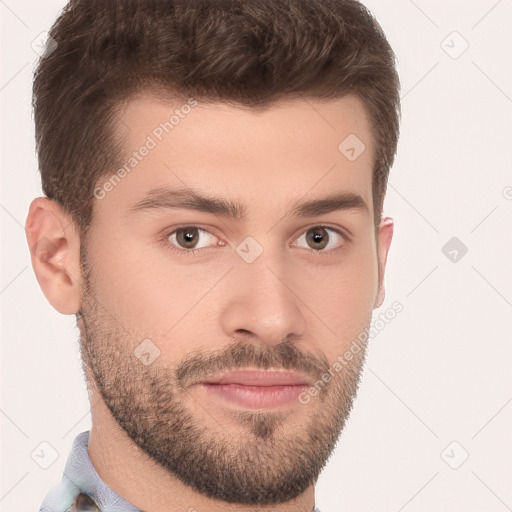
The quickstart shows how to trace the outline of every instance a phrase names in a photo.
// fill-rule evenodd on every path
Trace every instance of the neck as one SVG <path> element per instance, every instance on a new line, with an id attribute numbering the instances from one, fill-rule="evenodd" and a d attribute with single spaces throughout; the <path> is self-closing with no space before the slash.
<path id="1" fill-rule="evenodd" d="M 91 400 L 92 427 L 90 433 L 88 450 L 91 461 L 100 478 L 113 490 L 123 498 L 145 512 L 271 512 L 312 512 L 314 508 L 314 486 L 309 487 L 303 494 L 288 502 L 263 506 L 236 504 L 212 499 L 195 491 L 148 457 L 126 434 L 115 421 L 100 397 L 92 395 Z"/>

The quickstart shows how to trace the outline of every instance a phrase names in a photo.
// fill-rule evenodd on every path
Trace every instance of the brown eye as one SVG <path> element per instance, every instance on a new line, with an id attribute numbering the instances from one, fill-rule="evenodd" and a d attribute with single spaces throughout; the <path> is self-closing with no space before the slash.
<path id="1" fill-rule="evenodd" d="M 319 250 L 324 249 L 327 245 L 329 241 L 329 236 L 326 229 L 322 227 L 316 227 L 307 231 L 306 238 L 308 243 L 312 249 Z"/>
<path id="2" fill-rule="evenodd" d="M 338 248 L 344 244 L 347 240 L 346 236 L 336 229 L 325 226 L 316 226 L 309 229 L 297 239 L 299 242 L 303 242 L 307 245 L 305 247 L 303 243 L 298 245 L 304 248 L 321 253 L 327 253 Z"/>
<path id="3" fill-rule="evenodd" d="M 166 236 L 166 243 L 170 245 L 175 250 L 183 252 L 188 252 L 192 253 L 199 250 L 208 249 L 216 245 L 224 245 L 220 242 L 216 243 L 217 237 L 205 230 L 197 226 L 186 226 L 174 230 Z"/>
<path id="4" fill-rule="evenodd" d="M 176 235 L 176 240 L 179 245 L 184 248 L 194 248 L 198 241 L 199 228 L 190 226 L 190 227 L 181 228 L 175 231 Z"/>

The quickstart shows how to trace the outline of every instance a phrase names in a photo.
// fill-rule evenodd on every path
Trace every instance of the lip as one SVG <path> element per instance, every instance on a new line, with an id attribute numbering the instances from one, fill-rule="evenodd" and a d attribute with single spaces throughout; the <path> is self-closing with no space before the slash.
<path id="1" fill-rule="evenodd" d="M 310 379 L 299 373 L 288 371 L 264 371 L 244 370 L 242 371 L 232 371 L 222 375 L 210 378 L 200 383 L 201 387 L 211 396 L 215 397 L 226 403 L 247 409 L 265 409 L 281 407 L 299 403 L 298 395 L 310 386 Z"/>
<path id="2" fill-rule="evenodd" d="M 238 370 L 236 371 L 230 371 L 220 376 L 215 376 L 207 379 L 201 382 L 203 384 L 236 384 L 248 386 L 259 386 L 263 387 L 270 386 L 311 386 L 311 379 L 300 373 L 291 371 L 257 370 Z"/>

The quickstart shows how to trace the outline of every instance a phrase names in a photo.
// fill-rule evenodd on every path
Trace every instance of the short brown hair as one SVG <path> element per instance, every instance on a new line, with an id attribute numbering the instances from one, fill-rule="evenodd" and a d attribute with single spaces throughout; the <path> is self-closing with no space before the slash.
<path id="1" fill-rule="evenodd" d="M 223 102 L 256 109 L 266 108 L 278 100 L 298 97 L 336 99 L 352 94 L 361 100 L 370 119 L 375 148 L 372 188 L 376 225 L 380 222 L 389 173 L 397 148 L 400 114 L 399 79 L 395 67 L 395 56 L 379 24 L 365 7 L 354 0 L 71 0 L 51 28 L 50 35 L 58 44 L 39 61 L 34 77 L 33 98 L 36 140 L 43 190 L 46 196 L 58 202 L 74 221 L 82 235 L 86 235 L 92 218 L 95 185 L 119 165 L 122 157 L 120 143 L 116 140 L 112 129 L 117 107 L 135 93 L 151 87 L 204 102 Z"/>

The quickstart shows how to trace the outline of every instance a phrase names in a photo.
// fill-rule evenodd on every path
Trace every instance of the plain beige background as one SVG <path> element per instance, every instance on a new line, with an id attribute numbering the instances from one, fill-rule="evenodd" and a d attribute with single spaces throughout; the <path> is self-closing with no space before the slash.
<path id="1" fill-rule="evenodd" d="M 405 512 L 500 512 L 512 509 L 512 342 L 512 66 L 511 0 L 367 0 L 397 53 L 402 84 L 402 132 L 398 156 L 390 177 L 384 214 L 395 218 L 395 233 L 388 260 L 386 301 L 374 315 L 374 323 L 397 300 L 404 309 L 372 339 L 360 391 L 349 422 L 317 487 L 317 506 L 324 512 L 358 511 Z M 74 436 L 90 427 L 89 406 L 80 366 L 74 316 L 61 316 L 45 300 L 32 270 L 23 227 L 31 198 L 41 195 L 34 144 L 31 111 L 31 83 L 40 33 L 48 30 L 65 1 L 0 0 L 2 56 L 0 82 L 1 132 L 0 220 L 2 257 L 0 280 L 1 320 L 1 388 L 0 421 L 1 443 L 0 512 L 36 511 L 48 489 L 59 481 Z"/>

